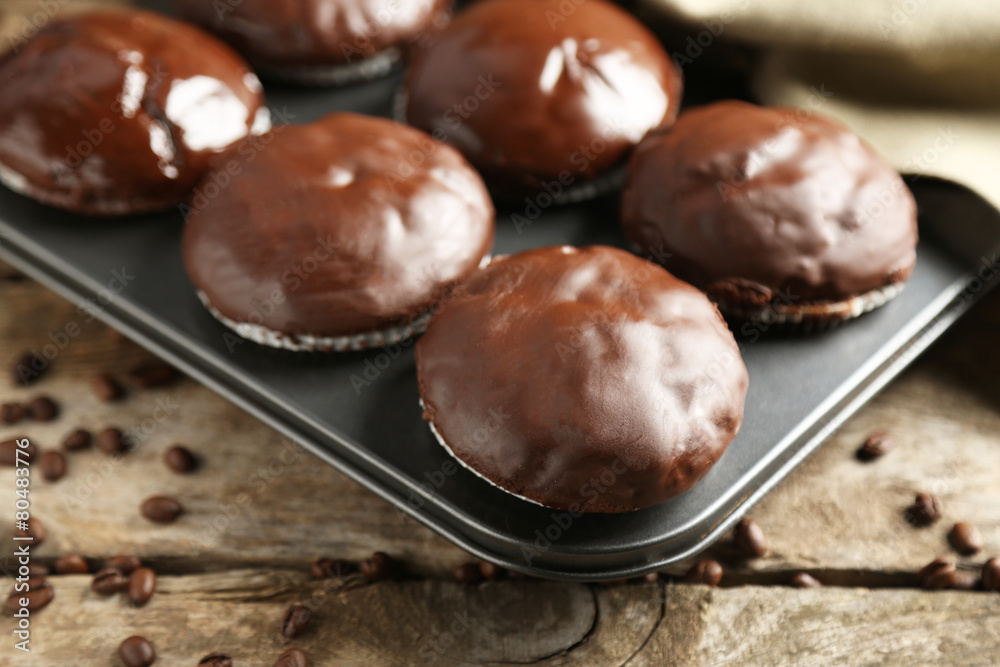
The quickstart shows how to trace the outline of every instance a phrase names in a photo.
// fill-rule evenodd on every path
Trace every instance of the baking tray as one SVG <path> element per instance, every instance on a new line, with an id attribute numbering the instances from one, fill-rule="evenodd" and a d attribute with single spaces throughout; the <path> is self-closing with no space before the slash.
<path id="1" fill-rule="evenodd" d="M 713 542 L 855 411 L 909 363 L 991 286 L 975 277 L 1000 242 L 1000 222 L 995 211 L 969 191 L 923 178 L 914 187 L 920 206 L 922 236 L 917 267 L 905 292 L 885 307 L 829 333 L 807 337 L 775 337 L 758 328 L 740 341 L 751 379 L 743 428 L 723 458 L 693 490 L 660 506 L 622 515 L 585 515 L 575 519 L 507 495 L 451 461 L 421 419 L 412 346 L 340 355 L 298 354 L 245 343 L 228 348 L 225 329 L 204 310 L 183 271 L 179 245 L 182 217 L 176 212 L 119 220 L 86 219 L 49 209 L 0 188 L 0 257 L 98 316 L 472 554 L 516 570 L 540 576 L 570 579 L 611 579 L 638 575 L 690 557 Z M 627 247 L 617 223 L 618 196 L 582 204 L 548 209 L 531 225 L 518 230 L 510 217 L 525 206 L 500 205 L 498 212 L 496 254 L 555 244 L 605 244 Z M 269 106 L 301 123 L 337 109 L 389 116 L 397 76 L 341 90 L 304 90 L 268 87 Z M 134 276 L 118 294 L 108 290 L 116 271 Z"/>

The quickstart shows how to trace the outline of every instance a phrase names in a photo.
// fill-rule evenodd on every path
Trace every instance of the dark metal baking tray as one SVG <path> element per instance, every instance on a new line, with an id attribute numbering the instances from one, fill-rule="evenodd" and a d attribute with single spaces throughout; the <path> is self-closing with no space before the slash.
<path id="1" fill-rule="evenodd" d="M 182 218 L 177 212 L 115 221 L 82 218 L 43 207 L 0 187 L 0 257 L 77 303 L 97 305 L 97 315 L 469 552 L 516 570 L 554 578 L 591 579 L 631 577 L 691 556 L 716 539 L 850 415 L 918 355 L 990 286 L 975 282 L 977 272 L 1000 241 L 1000 222 L 988 204 L 960 188 L 926 179 L 916 183 L 923 235 L 917 268 L 905 292 L 887 306 L 831 332 L 809 337 L 752 336 L 741 341 L 751 380 L 743 429 L 719 463 L 691 492 L 659 506 L 625 515 L 586 515 L 575 519 L 509 496 L 451 461 L 421 419 L 411 346 L 343 355 L 298 354 L 260 347 L 248 342 L 228 350 L 223 327 L 203 309 L 182 269 L 179 242 Z M 496 254 L 553 244 L 608 244 L 625 247 L 617 222 L 617 195 L 587 203 L 545 210 L 536 222 L 518 231 L 510 218 L 519 206 L 499 208 Z M 301 123 L 338 108 L 388 116 L 398 76 L 341 90 L 317 91 L 268 88 L 270 105 Z M 135 276 L 106 303 L 115 270 Z M 352 377 L 371 382 L 360 386 Z"/>

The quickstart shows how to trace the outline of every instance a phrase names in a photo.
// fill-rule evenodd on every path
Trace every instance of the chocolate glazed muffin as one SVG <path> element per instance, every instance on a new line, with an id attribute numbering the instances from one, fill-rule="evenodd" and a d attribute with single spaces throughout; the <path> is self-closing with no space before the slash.
<path id="1" fill-rule="evenodd" d="M 705 290 L 726 313 L 737 319 L 768 318 L 800 331 L 827 327 L 878 307 L 898 294 L 914 269 L 918 236 L 915 201 L 898 173 L 865 142 L 835 122 L 794 109 L 761 107 L 737 101 L 724 101 L 684 112 L 673 127 L 654 130 L 639 146 L 632 159 L 622 206 L 622 226 L 641 254 L 658 256 L 669 270 Z"/>
<path id="2" fill-rule="evenodd" d="M 223 156 L 195 192 L 183 236 L 183 258 L 189 277 L 213 315 L 242 336 L 261 344 L 295 350 L 355 350 L 397 342 L 423 330 L 429 310 L 451 286 L 472 274 L 489 255 L 494 235 L 494 209 L 481 179 L 457 151 L 412 128 L 388 120 L 337 112 L 310 124 L 284 126 Z"/>
<path id="3" fill-rule="evenodd" d="M 0 180 L 12 189 L 45 204 L 88 215 L 125 215 L 168 208 L 185 200 L 217 154 L 243 138 L 266 131 L 270 123 L 259 80 L 244 61 L 224 43 L 194 27 L 149 12 L 132 10 L 94 12 L 50 23 L 25 45 L 0 59 Z"/>
<path id="4" fill-rule="evenodd" d="M 558 200 L 574 200 L 594 195 L 615 185 L 607 175 L 651 128 L 674 121 L 681 101 L 682 77 L 655 37 L 626 11 L 604 0 L 571 3 L 557 0 L 482 0 L 460 13 L 427 50 L 416 53 L 405 80 L 401 110 L 407 122 L 460 149 L 500 195 L 515 196 L 544 192 Z"/>
<path id="5" fill-rule="evenodd" d="M 564 246 L 538 249 L 498 258 L 459 287 L 436 314 L 416 347 L 416 365 L 425 419 L 442 445 L 463 464 L 503 490 L 551 508 L 608 513 L 626 512 L 657 504 L 692 488 L 720 458 L 741 426 L 748 379 L 737 345 L 716 307 L 700 291 L 653 264 L 622 250 L 601 246 L 578 248 Z"/>
<path id="6" fill-rule="evenodd" d="M 403 58 L 410 45 L 448 22 L 451 0 L 243 0 L 221 4 L 202 0 L 176 0 L 182 16 L 207 27 L 233 45 L 264 75 L 295 82 L 324 85 L 338 85 L 385 75 Z"/>

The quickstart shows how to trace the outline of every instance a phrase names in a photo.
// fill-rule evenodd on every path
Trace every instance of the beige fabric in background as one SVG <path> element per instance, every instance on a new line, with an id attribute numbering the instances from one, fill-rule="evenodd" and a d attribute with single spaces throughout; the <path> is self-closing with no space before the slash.
<path id="1" fill-rule="evenodd" d="M 721 41 L 751 46 L 765 53 L 755 67 L 751 88 L 762 103 L 801 106 L 840 119 L 884 153 L 901 172 L 936 176 L 966 185 L 1000 209 L 1000 0 L 839 0 L 832 2 L 805 0 L 640 0 L 645 12 L 658 13 L 695 33 L 711 25 Z"/>

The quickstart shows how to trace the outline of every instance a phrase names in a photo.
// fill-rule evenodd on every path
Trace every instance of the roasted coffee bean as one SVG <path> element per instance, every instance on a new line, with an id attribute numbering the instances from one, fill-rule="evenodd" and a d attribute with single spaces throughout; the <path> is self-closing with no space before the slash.
<path id="1" fill-rule="evenodd" d="M 306 627 L 311 617 L 311 611 L 306 607 L 300 604 L 296 604 L 289 607 L 285 613 L 281 622 L 280 629 L 281 634 L 287 638 L 292 638 L 298 636 Z"/>
<path id="2" fill-rule="evenodd" d="M 361 572 L 368 580 L 372 582 L 390 579 L 396 576 L 398 569 L 398 563 L 392 558 L 383 552 L 375 552 L 371 557 L 362 562 L 360 566 Z"/>
<path id="3" fill-rule="evenodd" d="M 141 506 L 141 513 L 147 519 L 155 523 L 164 524 L 173 523 L 183 512 L 183 508 L 179 502 L 172 498 L 164 496 L 154 496 L 144 501 Z"/>
<path id="4" fill-rule="evenodd" d="M 34 398 L 27 403 L 26 408 L 27 416 L 34 420 L 44 422 L 51 421 L 57 417 L 59 412 L 57 404 L 49 397 L 42 395 Z"/>
<path id="5" fill-rule="evenodd" d="M 25 407 L 19 403 L 5 403 L 0 408 L 0 423 L 7 425 L 12 425 L 17 423 L 23 419 L 26 415 Z"/>
<path id="6" fill-rule="evenodd" d="M 944 557 L 939 557 L 920 570 L 917 575 L 918 581 L 923 589 L 928 590 L 938 590 L 950 587 L 956 579 L 956 568 L 954 563 Z"/>
<path id="7" fill-rule="evenodd" d="M 35 563 L 31 563 L 27 566 L 28 570 L 28 576 L 33 577 L 46 576 L 50 574 L 50 569 L 43 565 Z"/>
<path id="8" fill-rule="evenodd" d="M 455 568 L 452 573 L 453 579 L 458 583 L 465 585 L 474 585 L 482 582 L 482 576 L 480 572 L 478 563 L 466 563 Z"/>
<path id="9" fill-rule="evenodd" d="M 96 447 L 106 454 L 111 455 L 124 452 L 126 448 L 124 438 L 122 432 L 115 428 L 108 428 L 98 432 L 95 439 Z"/>
<path id="10" fill-rule="evenodd" d="M 790 583 L 793 587 L 804 588 L 815 588 L 822 587 L 822 582 L 807 573 L 801 572 L 796 574 L 791 578 Z"/>
<path id="11" fill-rule="evenodd" d="M 102 374 L 95 377 L 92 381 L 92 387 L 95 394 L 102 402 L 112 402 L 121 399 L 124 395 L 124 390 L 121 384 L 111 376 L 107 374 Z"/>
<path id="12" fill-rule="evenodd" d="M 82 429 L 76 429 L 66 436 L 62 444 L 63 448 L 68 451 L 77 451 L 89 447 L 92 442 L 92 436 L 89 431 Z"/>
<path id="13" fill-rule="evenodd" d="M 953 581 L 950 588 L 956 590 L 965 590 L 969 591 L 979 589 L 981 584 L 980 578 L 973 573 L 960 570 L 957 570 Z"/>
<path id="14" fill-rule="evenodd" d="M 895 445 L 895 439 L 889 433 L 883 432 L 880 432 L 870 435 L 857 451 L 856 456 L 860 461 L 867 462 L 872 461 L 883 456 L 893 449 Z"/>
<path id="15" fill-rule="evenodd" d="M 26 520 L 27 528 L 17 527 L 15 532 L 18 537 L 31 537 L 35 539 L 29 544 L 33 547 L 37 547 L 43 543 L 46 537 L 47 532 L 43 524 L 37 519 L 33 517 Z"/>
<path id="16" fill-rule="evenodd" d="M 756 558 L 764 556 L 767 552 L 767 541 L 763 531 L 752 518 L 744 518 L 735 526 L 733 535 L 736 546 L 742 556 L 749 558 Z"/>
<path id="17" fill-rule="evenodd" d="M 109 341 L 116 344 L 121 344 L 129 341 L 128 337 L 116 329 L 112 327 L 107 327 L 105 334 Z"/>
<path id="18" fill-rule="evenodd" d="M 917 527 L 929 526 L 939 520 L 943 514 L 943 505 L 940 500 L 935 495 L 927 493 L 918 493 L 915 498 L 914 504 L 907 508 L 905 515 L 908 522 Z"/>
<path id="19" fill-rule="evenodd" d="M 67 466 L 65 457 L 61 452 L 53 450 L 45 452 L 39 457 L 39 465 L 43 478 L 51 482 L 57 481 L 65 476 Z"/>
<path id="20" fill-rule="evenodd" d="M 55 562 L 54 567 L 56 573 L 61 574 L 83 574 L 89 572 L 89 568 L 85 560 L 77 554 L 69 554 L 61 557 Z"/>
<path id="21" fill-rule="evenodd" d="M 140 636 L 133 636 L 124 640 L 120 645 L 118 651 L 118 655 L 125 667 L 150 667 L 155 661 L 156 656 L 155 650 L 151 642 L 145 638 Z"/>
<path id="22" fill-rule="evenodd" d="M 984 544 L 982 535 L 976 526 L 970 523 L 964 522 L 958 522 L 953 527 L 949 533 L 948 537 L 951 544 L 956 551 L 964 555 L 972 555 L 982 551 Z"/>
<path id="23" fill-rule="evenodd" d="M 502 577 L 504 570 L 499 566 L 487 561 L 479 560 L 479 568 L 480 574 L 483 578 L 483 579 L 491 581 L 496 580 Z"/>
<path id="24" fill-rule="evenodd" d="M 320 558 L 311 565 L 311 576 L 315 579 L 323 579 L 346 576 L 355 570 L 355 566 L 347 561 L 339 559 L 334 559 Z"/>
<path id="25" fill-rule="evenodd" d="M 193 472 L 197 467 L 197 460 L 193 453 L 185 447 L 178 445 L 174 445 L 165 451 L 164 460 L 167 466 L 175 472 L 183 474 Z"/>
<path id="26" fill-rule="evenodd" d="M 202 658 L 198 663 L 198 667 L 233 667 L 233 663 L 231 657 L 222 653 L 212 653 Z"/>
<path id="27" fill-rule="evenodd" d="M 109 596 L 119 592 L 127 586 L 129 582 L 125 575 L 120 570 L 110 567 L 106 567 L 95 574 L 91 582 L 91 589 L 97 594 L 103 596 Z"/>
<path id="28" fill-rule="evenodd" d="M 309 661 L 306 653 L 300 649 L 296 648 L 290 648 L 281 654 L 273 667 L 309 667 Z"/>
<path id="29" fill-rule="evenodd" d="M 723 568 L 718 562 L 712 559 L 703 559 L 690 568 L 685 575 L 683 580 L 689 583 L 699 583 L 714 587 L 718 585 L 723 577 Z"/>
<path id="30" fill-rule="evenodd" d="M 118 555 L 104 560 L 104 568 L 114 568 L 120 571 L 125 575 L 129 575 L 141 566 L 140 558 L 130 555 Z"/>
<path id="31" fill-rule="evenodd" d="M 49 362 L 45 359 L 33 352 L 29 351 L 23 353 L 16 358 L 11 365 L 10 370 L 10 375 L 13 385 L 26 387 L 38 381 L 45 373 L 49 367 Z"/>
<path id="32" fill-rule="evenodd" d="M 1000 558 L 993 557 L 987 560 L 983 566 L 981 578 L 982 582 L 982 588 L 987 591 L 1000 591 Z"/>
<path id="33" fill-rule="evenodd" d="M 136 607 L 142 607 L 148 602 L 155 592 L 156 586 L 156 574 L 149 568 L 142 567 L 135 570 L 132 574 L 128 582 L 127 591 L 127 598 L 130 605 Z"/>
<path id="34" fill-rule="evenodd" d="M 19 459 L 22 463 L 34 463 L 36 460 L 37 449 L 33 443 L 29 442 L 25 448 L 18 447 L 17 442 L 28 439 L 24 436 L 21 436 L 7 441 L 0 442 L 0 465 L 7 466 L 15 466 Z M 18 456 L 17 451 L 22 448 L 22 453 Z"/>
<path id="35" fill-rule="evenodd" d="M 30 611 L 38 611 L 50 603 L 54 598 L 54 590 L 50 583 L 42 578 L 35 580 L 28 580 L 29 591 L 11 591 L 6 601 L 6 608 L 10 613 L 15 613 L 20 609 L 25 607 Z M 22 598 L 27 604 L 21 604 Z"/>
<path id="36" fill-rule="evenodd" d="M 133 384 L 143 389 L 149 389 L 162 387 L 171 384 L 178 376 L 177 370 L 164 362 L 152 362 L 140 366 L 134 369 L 129 372 L 129 377 Z"/>

